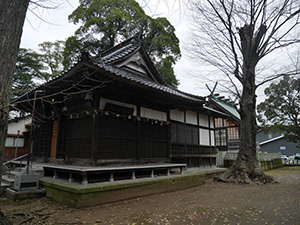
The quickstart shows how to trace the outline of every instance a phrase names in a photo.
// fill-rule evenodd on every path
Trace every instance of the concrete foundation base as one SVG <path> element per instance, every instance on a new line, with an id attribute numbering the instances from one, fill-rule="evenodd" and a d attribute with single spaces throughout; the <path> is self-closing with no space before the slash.
<path id="1" fill-rule="evenodd" d="M 71 184 L 66 181 L 61 181 L 46 177 L 40 179 L 40 183 L 46 190 L 46 196 L 56 201 L 71 207 L 79 208 L 106 203 L 114 202 L 127 199 L 140 197 L 155 194 L 178 190 L 205 184 L 205 174 L 201 173 L 195 173 L 193 174 L 175 175 L 168 177 L 147 178 L 145 179 L 131 180 L 124 182 L 119 182 L 95 184 L 91 184 L 84 186 Z"/>
<path id="2" fill-rule="evenodd" d="M 4 193 L 6 188 L 10 187 L 10 185 L 5 183 L 1 183 L 0 188 L 0 195 L 1 197 Z"/>
<path id="3" fill-rule="evenodd" d="M 19 190 L 17 191 L 10 188 L 7 188 L 5 191 L 5 195 L 7 198 L 15 201 L 16 200 L 20 200 L 34 198 L 40 198 L 44 196 L 45 194 L 45 189 L 43 188 L 34 189 L 30 190 Z"/>

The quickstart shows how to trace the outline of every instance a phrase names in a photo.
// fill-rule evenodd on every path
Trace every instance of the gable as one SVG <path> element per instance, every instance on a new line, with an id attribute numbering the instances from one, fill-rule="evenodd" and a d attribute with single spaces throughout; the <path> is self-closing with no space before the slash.
<path id="1" fill-rule="evenodd" d="M 145 80 L 145 81 L 149 81 L 160 84 L 165 85 L 165 83 L 163 79 L 157 70 L 151 59 L 144 48 L 142 42 L 140 34 L 133 37 L 119 44 L 114 47 L 103 52 L 92 60 L 96 63 L 101 63 L 101 62 L 114 67 L 130 73 L 134 77 L 138 77 Z"/>
<path id="2" fill-rule="evenodd" d="M 145 60 L 142 55 L 139 51 L 138 51 L 131 55 L 123 61 L 119 62 L 114 64 L 115 67 L 125 70 L 132 73 L 137 76 L 151 81 L 157 81 L 151 71 L 147 65 Z"/>

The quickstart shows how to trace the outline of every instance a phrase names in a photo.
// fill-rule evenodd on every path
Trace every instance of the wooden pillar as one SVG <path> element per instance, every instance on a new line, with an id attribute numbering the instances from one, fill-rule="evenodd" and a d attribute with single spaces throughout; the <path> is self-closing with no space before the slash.
<path id="1" fill-rule="evenodd" d="M 184 155 L 188 155 L 187 148 L 187 136 L 186 121 L 186 110 L 184 110 L 184 132 L 185 136 L 184 141 Z M 188 159 L 186 158 L 185 158 L 186 160 Z"/>
<path id="2" fill-rule="evenodd" d="M 199 112 L 197 112 L 197 131 L 198 141 L 198 145 L 200 145 L 200 125 Z"/>
<path id="3" fill-rule="evenodd" d="M 98 146 L 98 128 L 99 118 L 98 113 L 93 113 L 92 124 L 92 153 L 91 151 L 92 160 L 91 158 L 92 166 L 95 166 L 97 162 Z"/>
<path id="4" fill-rule="evenodd" d="M 92 145 L 91 156 L 91 160 L 92 166 L 95 166 L 97 162 L 98 157 L 98 151 L 99 127 L 99 115 L 97 112 L 97 111 L 99 108 L 100 101 L 100 97 L 96 94 L 94 94 L 93 104 L 94 108 L 93 116 L 92 121 Z"/>
<path id="5" fill-rule="evenodd" d="M 52 126 L 51 144 L 50 151 L 50 158 L 55 159 L 56 159 L 57 149 L 58 134 L 59 128 L 59 120 L 57 119 L 53 121 Z"/>
<path id="6" fill-rule="evenodd" d="M 141 131 L 141 122 L 142 121 L 138 120 L 135 122 L 137 123 L 136 126 L 136 160 L 139 160 L 140 156 L 140 147 Z M 141 110 L 141 108 L 139 104 L 137 106 L 137 117 L 140 118 Z"/>
<path id="7" fill-rule="evenodd" d="M 210 166 L 212 166 L 212 153 L 211 138 L 211 124 L 210 115 L 208 115 L 208 119 L 209 131 L 209 140 L 210 154 L 211 155 L 210 160 Z"/>
<path id="8" fill-rule="evenodd" d="M 170 110 L 168 110 L 167 115 L 168 128 L 167 130 L 168 134 L 166 135 L 168 135 L 167 152 L 167 156 L 169 159 L 170 161 L 171 159 L 171 136 L 172 138 L 171 129 L 170 114 Z"/>
<path id="9" fill-rule="evenodd" d="M 66 146 L 65 160 L 67 163 L 70 159 L 70 136 L 71 120 L 69 116 L 67 123 L 67 128 L 68 130 L 66 140 L 67 138 L 66 143 L 67 143 Z"/>

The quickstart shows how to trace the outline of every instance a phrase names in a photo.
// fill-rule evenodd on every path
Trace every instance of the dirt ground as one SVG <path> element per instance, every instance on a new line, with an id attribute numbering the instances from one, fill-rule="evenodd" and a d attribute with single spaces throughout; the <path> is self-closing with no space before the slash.
<path id="1" fill-rule="evenodd" d="M 286 167 L 279 169 L 270 171 L 267 173 L 273 175 L 278 182 L 277 184 L 259 185 L 241 185 L 218 183 L 209 180 L 205 185 L 179 191 L 133 199 L 125 201 L 80 209 L 75 209 L 64 206 L 54 202 L 46 198 L 13 202 L 4 198 L 0 198 L 0 207 L 7 217 L 16 224 L 125 224 L 168 224 L 172 225 L 193 224 L 283 224 L 300 224 L 300 167 Z"/>

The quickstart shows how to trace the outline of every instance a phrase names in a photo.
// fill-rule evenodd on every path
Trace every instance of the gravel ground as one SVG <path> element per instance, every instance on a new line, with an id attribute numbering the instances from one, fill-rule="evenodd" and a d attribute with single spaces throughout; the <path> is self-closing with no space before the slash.
<path id="1" fill-rule="evenodd" d="M 300 167 L 285 167 L 280 169 L 270 171 L 266 172 L 274 176 L 278 183 L 265 185 L 241 185 L 221 183 L 217 183 L 210 180 L 204 185 L 184 190 L 138 198 L 120 202 L 79 209 L 75 209 L 64 206 L 54 202 L 46 198 L 13 202 L 4 198 L 0 198 L 0 207 L 7 217 L 16 224 L 165 224 L 177 225 L 188 224 L 288 224 L 300 224 Z"/>

